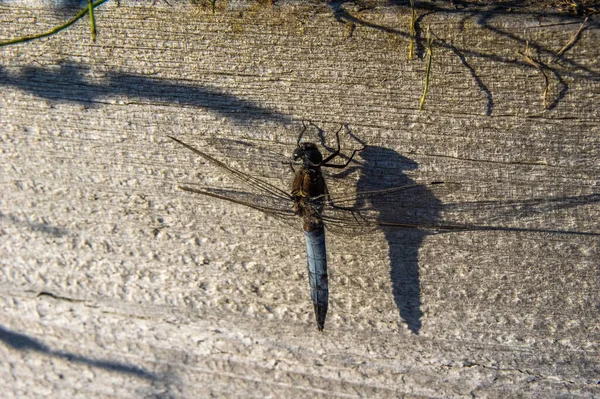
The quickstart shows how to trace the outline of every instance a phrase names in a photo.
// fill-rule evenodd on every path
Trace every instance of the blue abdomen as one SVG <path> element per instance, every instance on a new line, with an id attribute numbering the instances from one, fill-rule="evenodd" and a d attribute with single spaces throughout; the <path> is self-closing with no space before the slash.
<path id="1" fill-rule="evenodd" d="M 320 331 L 323 330 L 328 306 L 328 283 L 327 264 L 325 240 L 325 229 L 321 226 L 313 230 L 304 232 L 307 246 L 307 256 L 311 298 L 314 305 L 314 310 L 318 328 Z"/>

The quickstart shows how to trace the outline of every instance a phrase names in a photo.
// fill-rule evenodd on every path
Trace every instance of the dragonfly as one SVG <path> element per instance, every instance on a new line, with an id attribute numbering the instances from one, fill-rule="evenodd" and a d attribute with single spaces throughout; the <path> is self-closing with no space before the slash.
<path id="1" fill-rule="evenodd" d="M 323 168 L 344 169 L 351 163 L 355 155 L 363 149 L 354 150 L 345 163 L 333 163 L 341 154 L 339 130 L 335 133 L 337 148 L 325 158 L 315 143 L 301 141 L 307 126 L 304 125 L 296 141 L 290 165 L 294 176 L 290 191 L 286 191 L 257 177 L 234 168 L 206 153 L 174 137 L 168 137 L 235 179 L 245 187 L 253 190 L 255 194 L 214 188 L 197 188 L 183 185 L 178 187 L 187 192 L 211 197 L 246 206 L 285 221 L 300 220 L 306 241 L 306 254 L 311 298 L 317 327 L 319 331 L 323 331 L 328 308 L 329 295 L 325 230 L 345 234 L 362 234 L 383 226 L 445 230 L 465 230 L 465 225 L 422 225 L 392 221 L 381 220 L 373 209 L 366 205 L 366 200 L 378 197 L 389 197 L 408 190 L 445 184 L 442 182 L 433 182 L 425 184 L 411 184 L 380 190 L 358 192 L 353 195 L 334 199 L 329 190 L 323 174 Z M 300 167 L 294 170 L 293 163 Z"/>

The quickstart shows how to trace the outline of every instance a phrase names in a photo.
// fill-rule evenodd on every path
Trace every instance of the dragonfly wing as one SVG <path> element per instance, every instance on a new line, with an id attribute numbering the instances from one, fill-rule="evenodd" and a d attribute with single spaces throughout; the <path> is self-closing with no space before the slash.
<path id="1" fill-rule="evenodd" d="M 267 195 L 283 199 L 292 200 L 292 196 L 285 191 L 261 179 L 231 167 L 208 154 L 193 147 L 173 137 L 167 136 L 170 138 L 193 152 L 220 169 L 227 174 L 245 185 Z"/>
<path id="2" fill-rule="evenodd" d="M 286 223 L 295 227 L 300 223 L 299 218 L 294 214 L 292 197 L 286 192 L 275 186 L 247 173 L 238 170 L 227 165 L 208 154 L 193 147 L 175 138 L 169 136 L 170 138 L 206 160 L 243 184 L 249 191 L 243 191 L 202 187 L 195 187 L 191 185 L 180 186 L 180 189 L 192 193 L 220 199 L 246 206 L 259 211 L 283 221 Z"/>
<path id="3" fill-rule="evenodd" d="M 491 201 L 458 203 L 452 200 L 452 194 L 462 185 L 455 183 L 447 183 L 438 182 L 422 185 L 410 185 L 381 190 L 360 192 L 355 195 L 328 202 L 322 216 L 323 222 L 332 233 L 351 236 L 365 234 L 380 228 L 397 228 L 420 229 L 433 232 L 468 231 L 503 231 L 548 233 L 593 236 L 600 236 L 599 232 L 564 229 L 562 224 L 547 226 L 548 222 L 544 214 L 546 212 L 600 201 L 600 195 L 596 194 L 577 197 L 550 198 L 519 201 Z M 532 224 L 527 220 L 537 218 L 547 225 Z M 517 219 L 530 225 L 514 226 Z"/>
<path id="4" fill-rule="evenodd" d="M 297 218 L 291 207 L 292 203 L 289 201 L 248 192 L 220 189 L 203 187 L 197 188 L 186 186 L 179 186 L 180 189 L 189 192 L 203 195 L 243 205 L 248 207 L 276 217 L 287 218 Z"/>
<path id="5" fill-rule="evenodd" d="M 289 152 L 289 143 L 279 143 L 272 141 L 265 143 L 256 140 L 250 141 L 227 138 L 211 138 L 206 140 L 208 145 L 224 155 L 227 159 L 228 165 L 241 170 L 251 169 L 253 175 L 268 179 L 279 178 L 288 178 L 291 170 L 289 164 L 286 160 L 292 160 L 290 155 L 283 155 Z"/>

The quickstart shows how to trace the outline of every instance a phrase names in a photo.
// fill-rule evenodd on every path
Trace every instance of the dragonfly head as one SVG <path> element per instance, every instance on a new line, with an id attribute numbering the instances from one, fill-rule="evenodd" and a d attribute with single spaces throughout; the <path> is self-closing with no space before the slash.
<path id="1" fill-rule="evenodd" d="M 319 166 L 323 160 L 322 154 L 318 149 L 316 145 L 312 143 L 303 143 L 298 145 L 293 154 L 294 161 L 300 160 L 301 158 L 305 165 L 310 166 Z"/>

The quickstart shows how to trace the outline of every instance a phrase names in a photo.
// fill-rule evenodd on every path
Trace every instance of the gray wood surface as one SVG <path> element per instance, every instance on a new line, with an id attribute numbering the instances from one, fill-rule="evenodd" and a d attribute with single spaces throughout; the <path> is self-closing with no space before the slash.
<path id="1" fill-rule="evenodd" d="M 276 7 L 218 3 L 215 16 L 203 5 L 122 1 L 97 8 L 98 41 L 91 43 L 87 18 L 50 39 L 0 48 L 0 353 L 0 385 L 10 397 L 493 397 L 598 397 L 600 393 L 600 253 L 600 38 L 597 17 L 592 16 L 576 42 L 553 64 L 551 59 L 573 36 L 584 19 L 549 6 L 493 6 L 477 3 L 417 2 L 418 36 L 415 60 L 407 60 L 410 11 L 403 2 L 372 2 L 364 9 L 351 2 L 281 3 Z M 428 222 L 456 222 L 495 226 L 496 230 L 435 234 L 425 231 L 396 230 L 351 237 L 329 234 L 330 309 L 324 334 L 316 330 L 309 295 L 302 233 L 251 209 L 183 192 L 176 187 L 183 183 L 245 189 L 165 136 L 171 135 L 286 190 L 291 178 L 288 166 L 278 163 L 292 152 L 303 120 L 323 128 L 323 142 L 332 147 L 334 132 L 344 123 L 343 151 L 367 146 L 344 176 L 329 176 L 332 193 L 435 181 L 455 182 L 439 192 L 419 190 L 395 205 L 381 205 L 380 214 Z M 0 2 L 0 39 L 48 30 L 74 13 L 57 2 Z M 428 26 L 435 35 L 430 87 L 423 110 L 418 110 L 425 74 L 424 36 Z M 550 80 L 546 105 L 543 100 L 544 75 L 522 57 L 527 48 Z M 307 137 L 320 141 L 313 126 Z"/>

